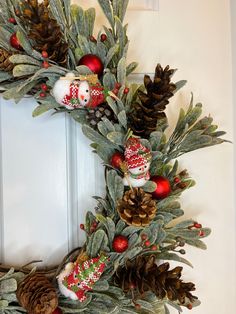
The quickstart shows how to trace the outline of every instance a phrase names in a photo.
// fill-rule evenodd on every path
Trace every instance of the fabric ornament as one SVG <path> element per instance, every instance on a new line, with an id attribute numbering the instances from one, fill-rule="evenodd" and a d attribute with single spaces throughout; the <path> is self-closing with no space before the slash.
<path id="1" fill-rule="evenodd" d="M 93 285 L 99 280 L 104 271 L 106 264 L 107 257 L 103 255 L 99 257 L 93 258 L 82 263 L 74 262 L 76 263 L 68 263 L 63 271 L 59 274 L 58 278 L 58 284 L 60 292 L 65 296 L 73 300 L 78 300 L 81 302 L 85 301 L 87 297 L 86 297 L 85 293 L 92 290 Z"/>
<path id="2" fill-rule="evenodd" d="M 61 77 L 54 85 L 52 93 L 55 99 L 61 106 L 65 106 L 66 108 L 71 110 L 73 109 L 86 107 L 90 108 L 94 108 L 105 102 L 108 96 L 116 97 L 114 93 L 104 88 L 98 80 L 97 75 L 93 75 L 81 76 L 77 77 L 72 73 L 68 73 L 65 77 Z"/>
<path id="3" fill-rule="evenodd" d="M 146 182 L 150 179 L 150 175 L 149 171 L 152 157 L 151 152 L 148 148 L 141 144 L 140 140 L 137 138 L 131 138 L 126 142 L 125 157 L 125 166 L 126 164 L 125 176 L 123 180 L 124 185 L 128 186 L 137 187 L 141 187 L 146 184 Z"/>

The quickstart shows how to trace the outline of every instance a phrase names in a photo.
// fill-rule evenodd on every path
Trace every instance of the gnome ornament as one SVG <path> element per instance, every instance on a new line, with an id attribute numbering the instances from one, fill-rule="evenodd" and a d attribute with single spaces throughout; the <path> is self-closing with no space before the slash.
<path id="1" fill-rule="evenodd" d="M 76 77 L 74 73 L 68 73 L 65 77 L 61 77 L 54 85 L 52 93 L 55 99 L 60 105 L 65 107 L 70 110 L 83 107 L 94 108 L 105 102 L 107 96 L 117 97 L 112 92 L 107 90 L 102 86 L 98 80 L 97 75 L 92 75 L 82 76 Z"/>
<path id="2" fill-rule="evenodd" d="M 68 263 L 65 267 L 63 271 L 59 274 L 57 278 L 59 290 L 64 296 L 73 300 L 78 300 L 81 302 L 85 301 L 87 297 L 85 293 L 92 290 L 93 285 L 99 280 L 104 271 L 106 264 L 107 257 L 103 255 L 102 256 L 90 259 L 85 261 L 81 263 L 76 262 L 74 263 Z"/>
<path id="3" fill-rule="evenodd" d="M 125 157 L 125 163 L 126 167 L 125 176 L 123 180 L 124 185 L 128 186 L 137 187 L 143 187 L 150 178 L 150 174 L 149 171 L 152 157 L 150 151 L 147 147 L 143 146 L 138 138 L 131 138 L 126 142 Z"/>

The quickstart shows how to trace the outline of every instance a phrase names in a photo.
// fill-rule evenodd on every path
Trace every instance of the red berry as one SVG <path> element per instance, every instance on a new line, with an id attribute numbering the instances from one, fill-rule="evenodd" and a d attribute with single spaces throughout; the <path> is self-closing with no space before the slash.
<path id="1" fill-rule="evenodd" d="M 187 306 L 187 307 L 190 311 L 193 307 L 192 304 L 189 303 Z"/>
<path id="2" fill-rule="evenodd" d="M 130 283 L 129 285 L 129 289 L 133 290 L 134 288 L 135 290 L 136 286 L 134 283 Z"/>
<path id="3" fill-rule="evenodd" d="M 201 237 L 205 236 L 205 233 L 202 229 L 199 233 L 200 238 Z"/>
<path id="4" fill-rule="evenodd" d="M 103 42 L 107 40 L 107 35 L 105 34 L 101 34 L 101 41 Z"/>
<path id="5" fill-rule="evenodd" d="M 143 234 L 142 233 L 141 238 L 143 241 L 147 239 L 147 235 L 146 234 Z"/>
<path id="6" fill-rule="evenodd" d="M 41 89 L 45 91 L 49 90 L 48 89 L 48 86 L 47 85 L 43 83 L 42 85 L 41 83 Z"/>
<path id="7" fill-rule="evenodd" d="M 115 252 L 120 253 L 121 253 L 127 250 L 128 248 L 128 240 L 125 236 L 119 235 L 114 238 L 112 246 Z"/>
<path id="8" fill-rule="evenodd" d="M 95 220 L 92 225 L 95 229 L 96 228 L 98 224 Z"/>
<path id="9" fill-rule="evenodd" d="M 181 182 L 180 181 L 180 180 L 177 176 L 175 179 L 174 177 L 174 182 L 177 183 Z"/>
<path id="10" fill-rule="evenodd" d="M 118 90 L 120 89 L 122 85 L 121 84 L 117 82 L 115 85 L 115 89 L 119 89 Z"/>
<path id="11" fill-rule="evenodd" d="M 42 65 L 44 67 L 42 68 L 48 69 L 50 65 L 49 64 L 47 61 L 44 61 Z"/>
<path id="12" fill-rule="evenodd" d="M 124 90 L 124 94 L 128 94 L 129 92 L 129 88 L 126 87 Z"/>
<path id="13" fill-rule="evenodd" d="M 12 17 L 8 19 L 8 22 L 13 24 L 16 25 L 16 21 L 15 18 Z"/>
<path id="14" fill-rule="evenodd" d="M 46 95 L 43 91 L 42 93 L 41 91 L 40 96 L 42 98 L 46 97 Z"/>
<path id="15" fill-rule="evenodd" d="M 151 248 L 152 251 L 156 251 L 158 247 L 155 245 L 154 244 Z"/>
<path id="16" fill-rule="evenodd" d="M 151 243 L 148 239 L 147 242 L 146 240 L 144 244 L 147 248 L 148 247 L 152 244 Z"/>
<path id="17" fill-rule="evenodd" d="M 116 95 L 118 95 L 119 91 L 119 89 L 115 89 L 117 88 L 113 89 L 113 93 Z"/>
<path id="18" fill-rule="evenodd" d="M 86 229 L 85 228 L 84 224 L 80 224 L 80 229 L 82 230 Z"/>
<path id="19" fill-rule="evenodd" d="M 90 231 L 92 234 L 95 230 L 96 232 L 96 227 L 92 226 L 91 226 Z"/>
<path id="20" fill-rule="evenodd" d="M 141 305 L 139 304 L 135 304 L 135 308 L 138 310 L 141 309 Z"/>
<path id="21" fill-rule="evenodd" d="M 92 42 L 96 43 L 97 41 L 95 37 L 94 36 L 90 36 L 90 38 L 89 38 L 91 42 Z"/>
<path id="22" fill-rule="evenodd" d="M 48 58 L 48 54 L 47 51 L 42 51 L 42 57 L 44 58 Z"/>
<path id="23" fill-rule="evenodd" d="M 202 225 L 198 223 L 194 223 L 194 227 L 198 229 L 201 229 L 202 227 Z"/>
<path id="24" fill-rule="evenodd" d="M 112 166 L 113 167 L 117 169 L 119 169 L 124 160 L 124 155 L 117 151 L 118 152 L 116 152 L 112 155 L 110 163 Z"/>
<path id="25" fill-rule="evenodd" d="M 23 49 L 17 37 L 16 33 L 15 33 L 11 35 L 10 39 L 10 43 L 12 47 L 18 50 L 22 51 Z"/>

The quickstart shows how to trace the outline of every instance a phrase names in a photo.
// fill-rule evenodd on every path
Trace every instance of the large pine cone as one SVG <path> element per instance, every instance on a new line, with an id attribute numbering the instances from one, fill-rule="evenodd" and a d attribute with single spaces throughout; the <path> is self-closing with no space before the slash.
<path id="1" fill-rule="evenodd" d="M 14 66 L 14 64 L 10 62 L 9 58 L 12 56 L 12 53 L 9 52 L 2 48 L 0 48 L 0 70 L 6 71 L 7 72 L 11 72 Z"/>
<path id="2" fill-rule="evenodd" d="M 164 70 L 159 63 L 155 70 L 154 82 L 151 79 L 149 75 L 145 75 L 144 79 L 144 83 L 147 93 L 145 93 L 140 90 L 138 92 L 138 98 L 136 102 L 131 106 L 131 110 L 128 116 L 129 124 L 135 135 L 138 135 L 144 138 L 148 138 L 151 133 L 156 130 L 158 120 L 163 120 L 166 116 L 164 111 L 169 102 L 169 98 L 173 96 L 173 91 L 176 89 L 176 85 L 171 82 L 171 78 L 175 70 L 169 68 L 168 65 Z"/>
<path id="3" fill-rule="evenodd" d="M 156 201 L 153 199 L 151 194 L 147 193 L 141 188 L 134 188 L 131 190 L 126 191 L 122 199 L 118 203 L 117 209 L 122 220 L 123 220 L 129 225 L 144 227 L 149 225 L 152 220 L 155 216 L 156 210 L 157 212 Z"/>
<path id="4" fill-rule="evenodd" d="M 148 256 L 139 256 L 132 260 L 126 261 L 125 267 L 119 267 L 114 278 L 116 284 L 122 288 L 126 294 L 132 290 L 135 294 L 138 297 L 148 291 L 152 291 L 156 295 L 158 299 L 163 299 L 166 297 L 172 301 L 178 301 L 182 305 L 186 305 L 195 301 L 197 297 L 192 295 L 190 291 L 195 291 L 195 286 L 192 282 L 185 283 L 180 279 L 181 277 L 182 267 L 177 267 L 169 271 L 169 263 L 165 263 L 159 266 L 155 264 L 156 258 L 153 254 Z"/>
<path id="5" fill-rule="evenodd" d="M 86 117 L 88 122 L 92 128 L 96 129 L 97 131 L 99 121 L 102 121 L 102 118 L 107 118 L 110 122 L 115 123 L 117 123 L 117 119 L 114 114 L 114 113 L 107 103 L 104 103 L 92 109 L 88 109 L 88 113 Z"/>
<path id="6" fill-rule="evenodd" d="M 17 290 L 16 294 L 20 305 L 25 308 L 28 314 L 51 314 L 57 308 L 58 304 L 58 300 L 55 288 L 53 287 L 48 278 L 43 275 L 35 273 L 35 274 L 27 276 L 20 284 Z"/>
<path id="7" fill-rule="evenodd" d="M 22 21 L 28 30 L 28 34 L 29 38 L 33 40 L 34 44 L 34 49 L 40 52 L 47 51 L 50 60 L 56 61 L 59 65 L 66 67 L 67 63 L 68 49 L 68 45 L 65 41 L 64 36 L 59 25 L 58 25 L 57 21 L 50 16 L 49 5 L 49 1 L 45 0 L 39 4 L 37 0 L 27 0 L 22 3 L 22 14 L 20 17 Z"/>

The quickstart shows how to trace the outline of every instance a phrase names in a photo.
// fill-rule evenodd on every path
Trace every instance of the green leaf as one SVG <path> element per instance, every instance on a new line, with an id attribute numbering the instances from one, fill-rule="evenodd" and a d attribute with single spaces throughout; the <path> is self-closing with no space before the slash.
<path id="1" fill-rule="evenodd" d="M 107 291 L 109 288 L 109 282 L 108 284 L 107 280 L 100 280 L 96 282 L 93 287 L 93 290 L 98 291 Z"/>
<path id="2" fill-rule="evenodd" d="M 0 300 L 0 310 L 3 310 L 7 308 L 9 303 L 8 301 L 4 300 Z M 2 313 L 4 313 L 3 311 Z"/>
<path id="3" fill-rule="evenodd" d="M 16 65 L 13 70 L 13 76 L 16 77 L 26 76 L 31 75 L 36 73 L 40 68 L 39 66 L 30 65 L 18 64 L 20 65 Z"/>
<path id="4" fill-rule="evenodd" d="M 105 73 L 105 74 L 103 78 L 103 83 L 104 87 L 111 91 L 114 87 L 116 83 L 116 80 L 115 75 L 109 72 Z"/>
<path id="5" fill-rule="evenodd" d="M 202 241 L 198 239 L 192 239 L 194 240 L 186 239 L 185 242 L 190 245 L 197 248 L 201 249 L 206 250 L 207 248 L 206 244 Z"/>
<path id="6" fill-rule="evenodd" d="M 7 72 L 1 72 L 0 70 L 0 83 L 10 79 L 12 78 L 12 74 Z"/>
<path id="7" fill-rule="evenodd" d="M 117 116 L 120 123 L 126 130 L 127 128 L 127 118 L 125 110 L 121 110 L 123 111 L 119 112 L 118 116 Z"/>
<path id="8" fill-rule="evenodd" d="M 158 259 L 163 260 L 171 260 L 180 262 L 185 264 L 193 268 L 192 264 L 187 260 L 174 253 L 165 252 L 167 253 L 162 253 L 158 254 Z"/>
<path id="9" fill-rule="evenodd" d="M 115 132 L 109 132 L 107 135 L 107 139 L 111 142 L 117 145 L 119 145 L 123 146 L 124 145 L 125 135 L 119 132 L 113 131 Z"/>
<path id="10" fill-rule="evenodd" d="M 35 108 L 32 114 L 33 117 L 37 117 L 50 110 L 56 108 L 55 104 L 47 103 L 40 105 Z"/>
<path id="11" fill-rule="evenodd" d="M 114 22 L 112 10 L 110 3 L 110 1 L 108 0 L 98 0 L 98 2 L 100 5 L 103 11 L 111 26 L 114 27 Z"/>
<path id="12" fill-rule="evenodd" d="M 123 197 L 124 191 L 124 186 L 122 178 L 119 176 L 117 174 L 115 170 L 110 170 L 107 174 L 107 179 L 106 177 L 107 182 L 107 186 L 109 191 L 109 193 L 114 203 L 115 205 L 117 201 Z"/>
<path id="13" fill-rule="evenodd" d="M 186 220 L 179 223 L 174 226 L 173 229 L 184 229 L 190 227 L 188 226 L 193 226 L 195 222 L 194 220 L 190 219 L 191 220 Z"/>
<path id="14" fill-rule="evenodd" d="M 156 190 L 157 186 L 155 182 L 149 181 L 147 182 L 146 183 L 143 187 L 142 187 L 145 192 L 150 193 L 154 192 Z"/>
<path id="15" fill-rule="evenodd" d="M 133 62 L 129 64 L 126 69 L 126 74 L 127 76 L 133 72 L 134 72 L 138 65 L 138 63 L 137 62 Z"/>
<path id="16" fill-rule="evenodd" d="M 17 283 L 15 279 L 11 278 L 12 279 L 7 279 L 0 282 L 0 295 L 5 293 L 9 293 L 14 292 L 17 290 Z"/>
<path id="17" fill-rule="evenodd" d="M 186 80 L 182 80 L 180 81 L 179 81 L 175 83 L 176 87 L 176 90 L 175 88 L 174 93 L 176 93 L 187 84 L 187 81 Z"/>
<path id="18" fill-rule="evenodd" d="M 17 54 L 12 55 L 9 59 L 11 63 L 12 62 L 14 64 L 29 64 L 34 65 L 41 66 L 41 62 L 27 55 Z"/>
<path id="19" fill-rule="evenodd" d="M 105 62 L 105 68 L 107 67 L 115 55 L 116 54 L 118 53 L 120 45 L 119 47 L 119 43 L 118 43 L 116 44 L 109 49 Z"/>
<path id="20" fill-rule="evenodd" d="M 89 8 L 89 9 L 85 11 L 85 24 L 87 31 L 87 35 L 88 37 L 92 35 L 93 35 L 94 24 L 95 20 L 96 12 L 94 8 Z"/>
<path id="21" fill-rule="evenodd" d="M 40 53 L 32 49 L 31 45 L 28 38 L 26 36 L 22 31 L 17 31 L 16 36 L 17 34 L 17 39 L 18 39 L 20 44 L 23 48 L 25 52 L 27 52 L 28 55 L 33 56 L 37 59 L 40 60 L 42 60 L 42 57 Z"/>
<path id="22" fill-rule="evenodd" d="M 92 242 L 90 254 L 91 257 L 97 257 L 99 254 L 102 246 L 105 240 L 106 237 L 107 239 L 107 236 L 104 231 L 104 230 L 99 229 L 101 230 L 97 230 L 92 236 L 91 242 L 92 240 Z"/>
<path id="23" fill-rule="evenodd" d="M 117 79 L 120 84 L 125 85 L 126 81 L 126 58 L 124 57 L 121 59 L 120 60 L 118 64 L 117 71 Z"/>

